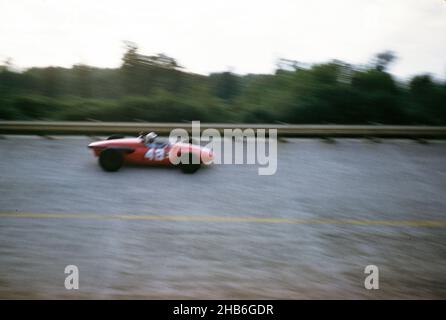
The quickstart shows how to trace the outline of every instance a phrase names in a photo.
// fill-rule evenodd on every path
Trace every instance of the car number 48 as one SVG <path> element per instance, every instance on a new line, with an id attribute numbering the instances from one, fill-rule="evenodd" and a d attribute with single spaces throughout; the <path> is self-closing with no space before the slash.
<path id="1" fill-rule="evenodd" d="M 163 148 L 152 148 L 148 150 L 144 156 L 144 158 L 151 160 L 159 161 L 164 160 L 165 156 L 165 152 Z"/>

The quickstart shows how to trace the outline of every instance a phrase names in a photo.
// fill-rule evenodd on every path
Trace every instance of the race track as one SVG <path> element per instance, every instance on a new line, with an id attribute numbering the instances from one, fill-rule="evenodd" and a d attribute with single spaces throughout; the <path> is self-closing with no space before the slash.
<path id="1" fill-rule="evenodd" d="M 191 175 L 184 175 L 178 169 L 164 168 L 126 167 L 114 174 L 102 171 L 86 146 L 93 138 L 79 136 L 70 137 L 3 136 L 0 140 L 0 298 L 236 298 L 446 298 L 446 142 L 438 141 L 422 144 L 409 140 L 384 140 L 380 143 L 357 139 L 338 139 L 335 144 L 313 139 L 288 139 L 278 144 L 278 170 L 274 176 L 259 176 L 254 165 L 215 165 Z M 364 288 L 364 267 L 375 264 L 380 270 L 380 289 L 369 291 Z M 77 265 L 80 273 L 80 289 L 68 292 L 64 286 L 66 265 Z"/>

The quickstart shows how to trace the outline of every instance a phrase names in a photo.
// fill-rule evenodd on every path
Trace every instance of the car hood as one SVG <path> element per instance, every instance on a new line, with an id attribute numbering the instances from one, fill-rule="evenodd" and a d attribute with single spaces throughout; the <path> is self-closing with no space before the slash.
<path id="1" fill-rule="evenodd" d="M 89 148 L 102 148 L 114 146 L 115 147 L 136 147 L 141 146 L 141 139 L 139 138 L 124 138 L 122 139 L 116 139 L 99 141 L 93 142 L 88 145 Z"/>

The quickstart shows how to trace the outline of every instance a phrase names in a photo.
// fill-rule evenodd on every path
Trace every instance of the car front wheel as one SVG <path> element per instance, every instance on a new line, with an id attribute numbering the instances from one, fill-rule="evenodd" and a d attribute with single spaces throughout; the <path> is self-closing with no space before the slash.
<path id="1" fill-rule="evenodd" d="M 181 164 L 181 169 L 183 173 L 190 174 L 194 173 L 200 168 L 201 164 L 198 157 L 196 155 L 192 154 L 188 154 L 188 163 Z"/>
<path id="2" fill-rule="evenodd" d="M 102 168 L 106 171 L 113 172 L 119 170 L 123 164 L 124 160 L 123 154 L 120 152 L 116 150 L 110 149 L 104 149 L 100 154 L 99 159 L 99 163 Z"/>

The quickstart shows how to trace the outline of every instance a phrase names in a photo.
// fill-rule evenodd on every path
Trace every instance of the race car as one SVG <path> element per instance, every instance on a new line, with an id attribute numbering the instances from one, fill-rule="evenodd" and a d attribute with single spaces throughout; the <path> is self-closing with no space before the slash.
<path id="1" fill-rule="evenodd" d="M 99 165 L 106 171 L 114 172 L 118 170 L 125 164 L 177 166 L 185 173 L 194 173 L 203 165 L 207 165 L 213 162 L 214 156 L 210 149 L 192 143 L 192 140 L 180 142 L 171 143 L 167 140 L 160 139 L 153 131 L 147 134 L 142 133 L 137 137 L 128 138 L 116 135 L 111 136 L 105 140 L 91 143 L 87 147 L 93 150 L 95 156 L 98 157 Z"/>

